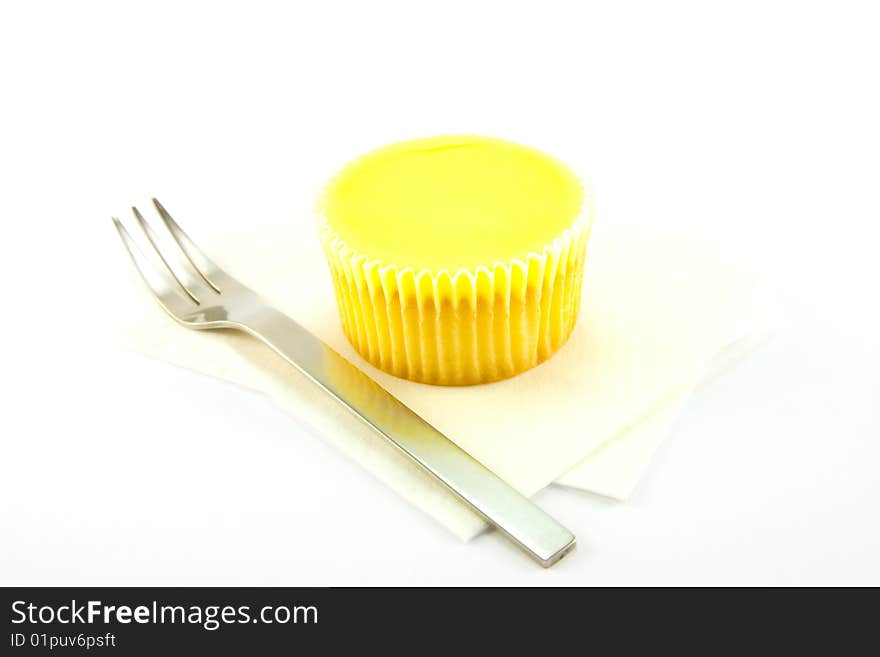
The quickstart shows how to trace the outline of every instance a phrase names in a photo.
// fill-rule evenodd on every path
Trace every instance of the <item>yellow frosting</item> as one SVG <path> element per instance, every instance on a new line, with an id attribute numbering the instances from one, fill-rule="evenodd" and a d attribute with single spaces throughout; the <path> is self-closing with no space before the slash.
<path id="1" fill-rule="evenodd" d="M 562 164 L 537 150 L 496 139 L 467 136 L 445 136 L 407 141 L 376 150 L 347 167 L 330 185 L 325 196 L 325 213 L 329 226 L 345 241 L 379 262 L 435 271 L 466 269 L 527 256 L 529 252 L 538 251 L 571 226 L 583 203 L 583 190 L 577 178 Z"/>
<path id="2" fill-rule="evenodd" d="M 334 283 L 343 330 L 356 349 L 371 363 L 393 374 L 421 382 L 454 385 L 480 383 L 512 376 L 548 358 L 565 342 L 577 318 L 584 254 L 592 216 L 582 185 L 566 166 L 539 151 L 497 139 L 469 136 L 445 136 L 401 142 L 375 151 L 351 163 L 328 185 L 319 207 L 322 239 Z"/>

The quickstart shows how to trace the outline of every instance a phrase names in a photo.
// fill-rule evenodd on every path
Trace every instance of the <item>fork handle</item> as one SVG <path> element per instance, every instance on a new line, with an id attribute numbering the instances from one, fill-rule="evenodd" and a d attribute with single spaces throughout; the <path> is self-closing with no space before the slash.
<path id="1" fill-rule="evenodd" d="M 544 567 L 549 567 L 574 548 L 576 538 L 570 531 L 468 454 L 368 376 L 291 318 L 266 305 L 240 326 L 262 341 L 345 406 L 381 436 L 398 448 Z"/>

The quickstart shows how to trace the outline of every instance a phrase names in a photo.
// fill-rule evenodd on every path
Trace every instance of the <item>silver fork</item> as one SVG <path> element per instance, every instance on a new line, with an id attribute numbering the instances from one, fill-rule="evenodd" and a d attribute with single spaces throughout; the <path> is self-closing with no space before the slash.
<path id="1" fill-rule="evenodd" d="M 194 329 L 237 329 L 256 337 L 350 410 L 382 437 L 398 448 L 543 566 L 550 567 L 575 547 L 575 538 L 572 533 L 456 445 L 360 370 L 293 320 L 267 304 L 254 292 L 230 276 L 204 255 L 157 200 L 153 199 L 155 208 L 177 246 L 164 244 L 137 208 L 132 208 L 137 223 L 155 252 L 153 261 L 145 255 L 119 219 L 112 218 L 117 230 L 138 271 L 163 308 L 183 326 Z"/>

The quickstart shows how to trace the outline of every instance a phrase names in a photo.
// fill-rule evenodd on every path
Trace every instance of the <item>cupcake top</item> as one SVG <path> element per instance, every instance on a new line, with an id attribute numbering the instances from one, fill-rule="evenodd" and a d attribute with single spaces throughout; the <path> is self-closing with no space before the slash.
<path id="1" fill-rule="evenodd" d="M 378 263 L 431 271 L 470 269 L 526 258 L 530 253 L 539 252 L 574 224 L 584 203 L 584 189 L 575 175 L 561 162 L 537 150 L 498 139 L 473 136 L 443 136 L 399 142 L 372 152 L 349 164 L 325 189 L 321 210 L 329 228 L 350 248 Z"/>

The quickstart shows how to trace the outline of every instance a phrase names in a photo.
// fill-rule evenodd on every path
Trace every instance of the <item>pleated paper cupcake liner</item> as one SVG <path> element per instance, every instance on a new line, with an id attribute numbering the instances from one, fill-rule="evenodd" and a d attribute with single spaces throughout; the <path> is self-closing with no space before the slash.
<path id="1" fill-rule="evenodd" d="M 490 382 L 514 376 L 548 359 L 565 343 L 577 321 L 586 249 L 593 218 L 592 195 L 585 189 L 583 208 L 571 227 L 542 249 L 526 256 L 473 269 L 429 271 L 380 262 L 350 247 L 330 226 L 319 205 L 318 223 L 320 235 L 332 276 L 343 332 L 357 351 L 374 366 L 396 376 L 423 383 L 445 385 L 467 385 Z"/>

